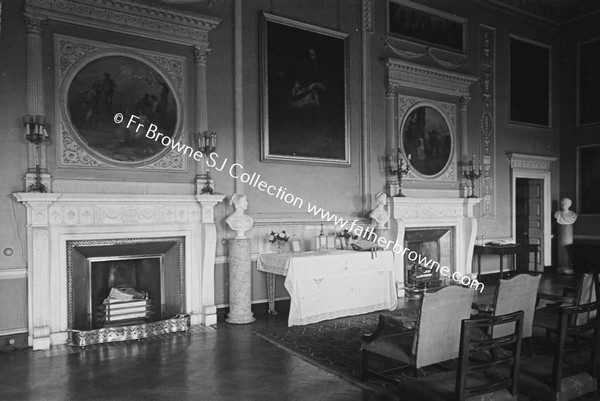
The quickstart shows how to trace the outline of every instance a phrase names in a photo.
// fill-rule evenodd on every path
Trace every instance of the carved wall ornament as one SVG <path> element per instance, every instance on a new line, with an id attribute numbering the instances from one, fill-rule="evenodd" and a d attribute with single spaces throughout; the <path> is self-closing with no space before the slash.
<path id="1" fill-rule="evenodd" d="M 32 15 L 25 13 L 23 16 L 27 33 L 37 34 L 41 36 L 44 28 L 48 21 L 46 18 Z M 1 2 L 0 5 L 1 7 Z"/>
<path id="2" fill-rule="evenodd" d="M 412 51 L 400 48 L 394 45 L 390 37 L 382 37 L 383 45 L 391 50 L 397 55 L 403 58 L 411 60 L 426 59 L 430 59 L 440 66 L 444 68 L 452 70 L 460 68 L 468 64 L 468 56 L 464 55 L 457 55 L 454 53 L 448 53 L 441 50 L 429 47 L 425 47 L 423 51 Z M 458 60 L 455 62 L 444 60 L 441 55 L 452 54 L 449 56 Z M 437 51 L 440 55 L 435 55 Z"/>
<path id="3" fill-rule="evenodd" d="M 496 214 L 496 209 L 494 193 L 495 191 L 495 174 L 496 170 L 494 162 L 495 149 L 495 106 L 496 102 L 495 89 L 496 68 L 495 51 L 496 42 L 495 37 L 496 33 L 494 28 L 482 25 L 481 24 L 479 33 L 480 37 L 480 73 L 481 77 L 479 87 L 481 96 L 480 117 L 480 151 L 482 155 L 483 167 L 483 174 L 481 179 L 482 193 L 482 201 L 480 211 L 482 218 L 495 218 Z"/>
<path id="4" fill-rule="evenodd" d="M 186 45 L 197 45 L 208 47 L 208 33 L 222 22 L 219 18 L 201 15 L 193 12 L 179 10 L 165 6 L 157 6 L 131 0 L 26 0 L 25 10 L 26 14 L 40 16 L 53 20 L 107 30 L 124 34 L 128 34 L 150 38 L 157 40 Z"/>
<path id="5" fill-rule="evenodd" d="M 454 96 L 469 96 L 469 86 L 478 79 L 477 78 L 463 74 L 441 70 L 436 68 L 424 66 L 417 64 L 389 57 L 386 61 L 386 84 L 402 87 L 425 90 L 436 93 L 442 93 Z"/>
<path id="6" fill-rule="evenodd" d="M 399 96 L 397 112 L 399 125 L 397 130 L 398 134 L 398 143 L 401 144 L 405 153 L 412 153 L 412 158 L 416 159 L 418 155 L 408 151 L 409 147 L 404 142 L 403 136 L 407 123 L 407 119 L 412 112 L 421 107 L 430 107 L 439 112 L 447 125 L 451 139 L 451 143 L 447 161 L 441 171 L 431 176 L 426 176 L 417 172 L 412 167 L 404 178 L 405 180 L 424 181 L 457 182 L 456 157 L 456 105 L 444 102 L 434 102 L 430 100 L 421 98 L 406 96 Z"/>
<path id="7" fill-rule="evenodd" d="M 118 169 L 129 168 L 170 171 L 187 171 L 188 159 L 175 150 L 149 142 L 148 146 L 155 145 L 152 150 L 148 147 L 139 148 L 140 153 L 146 148 L 148 153 L 142 153 L 123 160 L 119 153 L 116 157 L 104 150 L 111 147 L 105 144 L 101 149 L 88 143 L 89 133 L 82 137 L 81 126 L 88 124 L 87 117 L 85 123 L 79 122 L 75 124 L 72 107 L 67 108 L 68 101 L 75 101 L 72 86 L 81 70 L 93 63 L 113 57 L 130 60 L 151 71 L 146 77 L 146 81 L 151 80 L 170 87 L 167 91 L 171 105 L 175 101 L 176 119 L 171 138 L 186 143 L 183 133 L 187 131 L 187 111 L 186 104 L 187 92 L 185 88 L 185 58 L 161 53 L 147 51 L 55 34 L 55 44 L 56 54 L 55 59 L 57 80 L 59 87 L 55 94 L 56 104 L 65 106 L 56 108 L 56 119 L 59 131 L 57 147 L 58 165 L 62 167 L 81 168 L 81 167 Z M 111 120 L 103 123 L 108 125 L 114 143 L 127 140 L 122 127 L 112 121 L 112 116 L 107 116 Z M 115 110 L 111 113 L 120 112 L 126 115 L 126 119 L 135 112 L 128 110 Z M 146 140 L 141 134 L 137 142 Z M 119 152 L 126 151 L 119 147 Z M 85 88 L 91 93 L 93 89 Z"/>

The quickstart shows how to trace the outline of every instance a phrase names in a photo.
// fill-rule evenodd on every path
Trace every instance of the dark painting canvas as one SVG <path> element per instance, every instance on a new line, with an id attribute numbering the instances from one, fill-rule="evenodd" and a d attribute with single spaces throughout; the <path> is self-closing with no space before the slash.
<path id="1" fill-rule="evenodd" d="M 160 142 L 149 140 L 144 136 L 145 128 L 137 129 L 137 122 L 147 127 L 152 123 L 158 127 L 158 131 L 167 136 L 173 136 L 177 121 L 177 106 L 171 89 L 163 77 L 152 66 L 133 58 L 122 56 L 107 56 L 89 62 L 76 74 L 69 86 L 67 104 L 69 117 L 79 136 L 87 147 L 108 159 L 120 162 L 135 162 L 154 157 L 165 149 Z M 113 119 L 115 113 L 122 113 L 126 119 L 120 124 L 116 124 Z M 136 115 L 140 119 L 126 128 L 130 114 Z"/>
<path id="2" fill-rule="evenodd" d="M 327 34 L 325 30 L 314 31 L 303 29 L 304 25 L 297 25 L 265 20 L 266 47 L 263 62 L 263 106 L 266 112 L 263 116 L 263 125 L 264 155 L 266 159 L 301 161 L 315 161 L 348 162 L 348 155 L 346 117 L 346 90 L 345 45 L 343 38 Z"/>
<path id="3" fill-rule="evenodd" d="M 546 47 L 513 38 L 510 38 L 510 121 L 520 123 L 550 127 L 550 49 Z"/>

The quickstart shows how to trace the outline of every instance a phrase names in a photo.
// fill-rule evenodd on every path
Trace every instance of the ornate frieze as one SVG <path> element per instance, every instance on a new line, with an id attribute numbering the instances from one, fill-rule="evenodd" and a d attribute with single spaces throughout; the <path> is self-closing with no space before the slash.
<path id="1" fill-rule="evenodd" d="M 208 33 L 220 24 L 220 18 L 206 16 L 191 12 L 174 9 L 166 6 L 156 6 L 132 0 L 26 0 L 25 13 L 31 15 L 38 15 L 53 20 L 109 30 L 121 33 L 126 33 L 184 45 L 200 45 L 208 47 Z"/>
<path id="2" fill-rule="evenodd" d="M 496 101 L 495 94 L 495 72 L 496 68 L 495 63 L 495 29 L 482 25 L 480 27 L 480 92 L 481 96 L 480 109 L 480 132 L 481 152 L 484 170 L 481 178 L 482 196 L 481 218 L 495 218 L 496 212 L 494 195 L 495 187 L 495 134 L 495 105 Z"/>
<path id="3" fill-rule="evenodd" d="M 442 70 L 396 59 L 388 58 L 386 61 L 386 85 L 425 90 L 438 93 L 443 93 L 456 96 L 469 96 L 469 86 L 478 79 L 477 78 L 462 74 L 449 72 Z"/>
<path id="4" fill-rule="evenodd" d="M 534 156 L 522 155 L 511 153 L 507 155 L 510 162 L 510 167 L 513 169 L 536 170 L 549 170 L 551 162 L 556 160 L 556 158 L 552 157 Z M 521 156 L 525 157 L 527 158 L 522 158 Z"/>

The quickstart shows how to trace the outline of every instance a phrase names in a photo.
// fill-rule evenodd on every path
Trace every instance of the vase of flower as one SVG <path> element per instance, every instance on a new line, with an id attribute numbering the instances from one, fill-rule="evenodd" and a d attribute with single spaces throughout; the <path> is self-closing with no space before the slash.
<path id="1" fill-rule="evenodd" d="M 289 238 L 285 231 L 277 232 L 271 231 L 269 240 L 269 243 L 273 244 L 277 244 L 277 253 L 282 253 L 282 251 L 284 243 L 288 242 Z"/>
<path id="2" fill-rule="evenodd" d="M 354 234 L 347 229 L 344 229 L 344 230 L 336 234 L 338 238 L 344 239 L 345 246 L 344 249 L 350 249 L 350 239 L 356 239 L 359 237 L 358 236 Z"/>

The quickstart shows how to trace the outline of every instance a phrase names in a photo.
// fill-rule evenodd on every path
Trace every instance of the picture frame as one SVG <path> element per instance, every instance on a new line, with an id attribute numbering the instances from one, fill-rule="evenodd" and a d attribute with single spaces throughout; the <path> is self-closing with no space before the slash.
<path id="1" fill-rule="evenodd" d="M 585 215 L 600 215 L 600 144 L 592 144 L 590 145 L 581 145 L 576 148 L 576 168 L 577 174 L 576 178 L 577 198 L 577 213 Z"/>
<path id="2" fill-rule="evenodd" d="M 294 252 L 301 252 L 301 241 L 297 239 L 291 241 L 291 251 Z"/>
<path id="3" fill-rule="evenodd" d="M 328 236 L 327 235 L 326 240 L 327 249 L 336 249 L 336 245 L 335 241 L 336 237 L 334 236 Z"/>
<path id="4" fill-rule="evenodd" d="M 77 66 L 71 79 L 66 82 L 66 114 L 72 129 L 87 149 L 98 156 L 117 164 L 125 163 L 132 165 L 142 164 L 168 152 L 167 148 L 157 141 L 149 141 L 144 137 L 145 129 L 139 130 L 137 122 L 148 128 L 152 123 L 166 136 L 176 140 L 179 133 L 176 129 L 181 115 L 173 88 L 165 74 L 158 68 L 142 58 L 124 54 L 115 53 L 85 60 Z M 117 125 L 113 117 L 116 112 L 127 112 L 138 117 L 133 124 L 128 125 L 129 116 Z"/>
<path id="5" fill-rule="evenodd" d="M 600 37 L 595 38 L 584 42 L 578 43 L 577 48 L 577 127 L 600 124 L 600 116 L 598 112 L 599 101 L 598 100 L 598 93 L 600 93 L 600 77 L 597 72 L 600 71 Z"/>
<path id="6" fill-rule="evenodd" d="M 466 19 L 446 12 L 425 6 L 410 0 L 388 0 L 387 9 L 387 32 L 389 37 L 408 41 L 463 55 L 466 53 L 467 31 Z"/>
<path id="7" fill-rule="evenodd" d="M 416 104 L 404 115 L 401 128 L 401 142 L 405 160 L 407 160 L 415 174 L 425 177 L 436 177 L 444 172 L 453 158 L 454 141 L 453 132 L 444 112 L 432 103 L 422 102 Z"/>
<path id="8" fill-rule="evenodd" d="M 71 169 L 139 170 L 173 172 L 188 172 L 189 160 L 176 150 L 145 137 L 150 122 L 158 126 L 156 131 L 168 136 L 172 141 L 186 143 L 189 123 L 187 108 L 187 78 L 186 57 L 178 55 L 128 47 L 111 43 L 54 33 L 54 75 L 56 84 L 54 92 L 55 110 L 55 130 L 57 167 Z M 155 107 L 156 118 L 142 118 L 136 114 L 139 110 L 138 104 L 143 97 L 154 95 L 160 104 L 162 90 L 166 87 L 166 102 L 162 102 L 164 114 Z M 103 103 L 107 99 L 101 94 L 105 72 L 114 83 L 110 110 Z M 131 124 L 127 128 L 131 115 L 136 115 Z M 97 115 L 88 117 L 90 110 Z M 100 95 L 93 95 L 94 88 Z M 123 118 L 117 118 L 120 112 Z"/>
<path id="9" fill-rule="evenodd" d="M 552 90 L 551 78 L 552 74 L 551 68 L 552 52 L 552 46 L 509 34 L 510 59 L 509 66 L 509 122 L 546 128 L 551 128 L 552 114 L 551 110 Z"/>
<path id="10" fill-rule="evenodd" d="M 261 98 L 261 161 L 344 166 L 350 166 L 350 153 L 348 87 L 347 34 L 266 13 L 261 13 L 261 39 L 260 76 Z"/>

